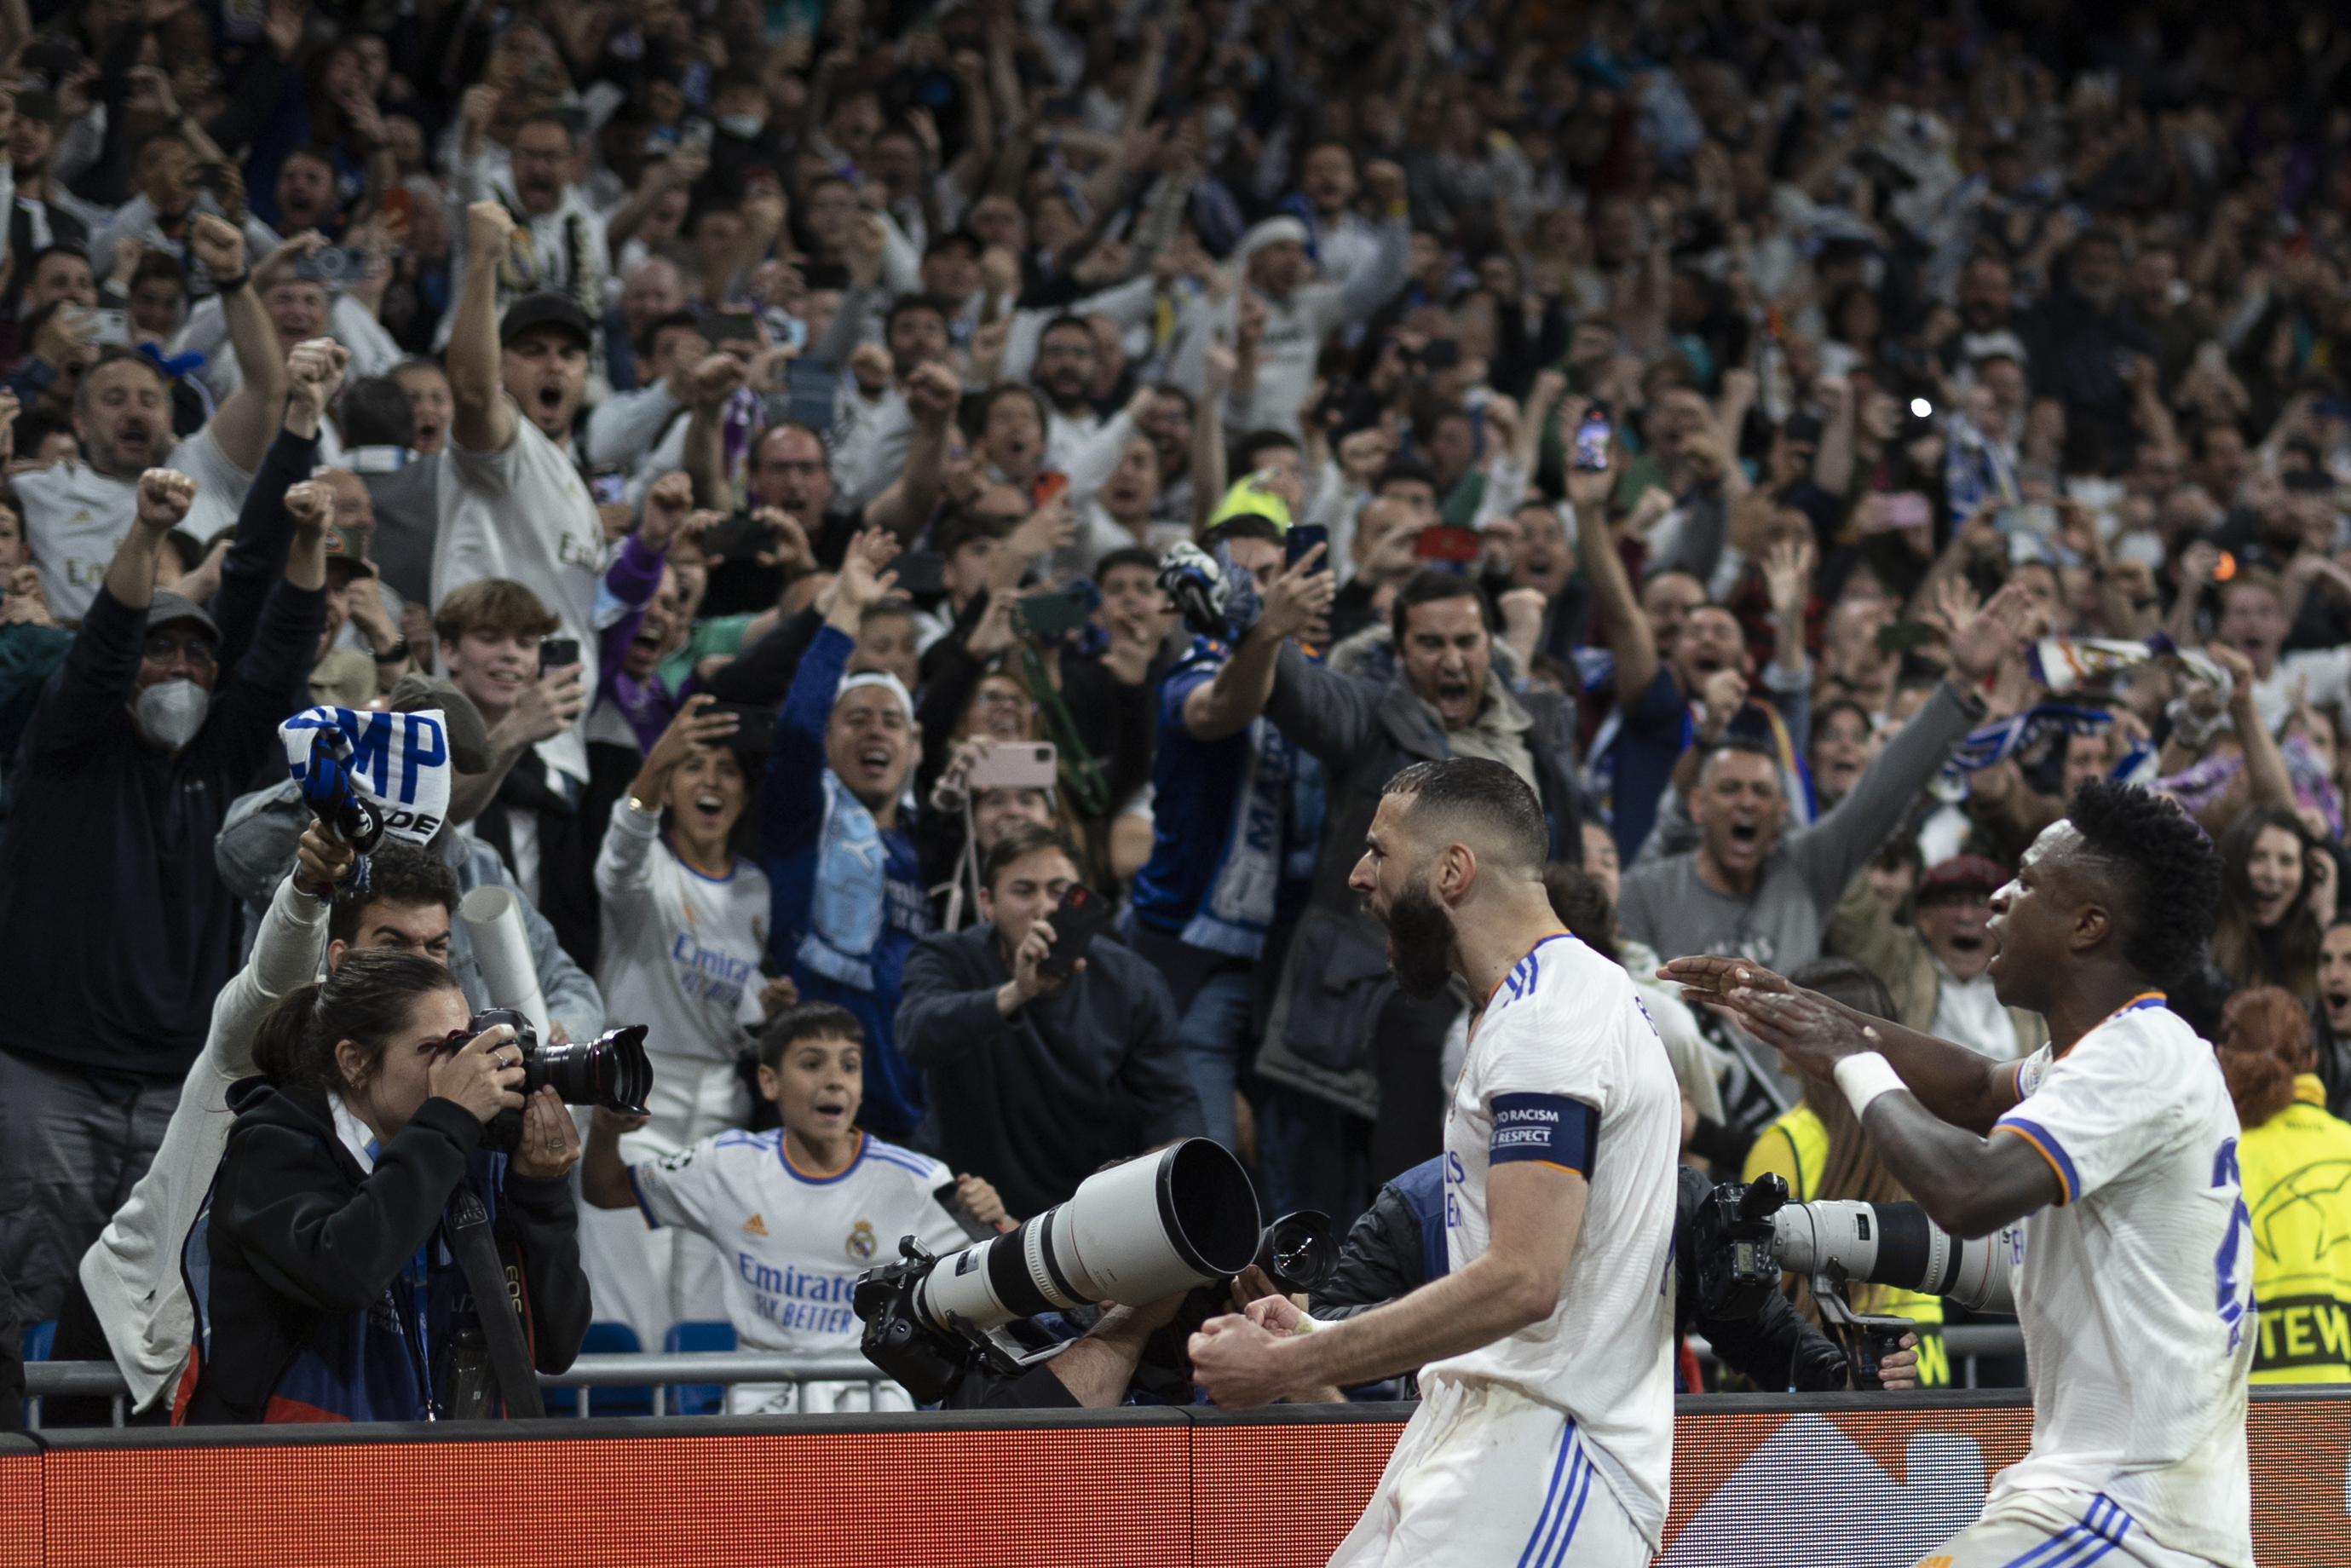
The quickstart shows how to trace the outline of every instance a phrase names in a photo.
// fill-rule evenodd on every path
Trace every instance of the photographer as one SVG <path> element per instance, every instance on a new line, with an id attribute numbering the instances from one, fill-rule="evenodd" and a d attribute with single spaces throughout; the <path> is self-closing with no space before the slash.
<path id="1" fill-rule="evenodd" d="M 983 863 L 979 926 L 925 937 L 906 959 L 896 1039 L 908 1063 L 924 1072 L 933 1109 L 925 1126 L 929 1143 L 957 1168 L 974 1171 L 995 1183 L 1013 1213 L 1036 1214 L 1066 1198 L 1102 1163 L 1204 1130 L 1165 984 L 1146 962 L 1106 936 L 1097 936 L 1071 971 L 1057 977 L 1050 961 L 1060 937 L 1050 919 L 1079 877 L 1068 843 L 1049 830 L 1023 822 L 1003 832 Z"/>
<path id="2" fill-rule="evenodd" d="M 576 1251 L 575 1212 L 566 1176 L 580 1153 L 570 1114 L 550 1086 L 525 1102 L 520 1052 L 506 1025 L 468 1036 L 469 1009 L 446 966 L 402 952 L 354 952 L 323 983 L 296 988 L 264 1019 L 254 1053 L 262 1073 L 230 1089 L 235 1120 L 214 1188 L 209 1226 L 191 1240 L 190 1276 L 209 1279 L 197 1342 L 206 1350 L 180 1418 L 190 1424 L 476 1417 L 498 1410 L 497 1328 L 480 1313 L 510 1310 L 503 1280 L 478 1281 L 458 1262 L 464 1244 L 444 1226 L 444 1208 L 461 1184 L 492 1208 L 498 1260 L 521 1283 L 531 1362 L 547 1373 L 569 1367 L 587 1328 L 590 1300 Z M 505 1111 L 521 1113 L 521 1138 L 512 1155 L 484 1147 L 484 1129 Z"/>

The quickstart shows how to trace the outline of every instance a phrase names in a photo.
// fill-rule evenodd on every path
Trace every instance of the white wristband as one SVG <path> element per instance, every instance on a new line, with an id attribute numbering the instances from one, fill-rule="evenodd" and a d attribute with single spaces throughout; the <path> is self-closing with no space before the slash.
<path id="1" fill-rule="evenodd" d="M 1857 1120 L 1865 1118 L 1870 1104 L 1885 1094 L 1907 1090 L 1907 1086 L 1884 1055 L 1875 1051 L 1865 1051 L 1844 1057 L 1835 1065 L 1833 1075 L 1840 1090 L 1844 1092 Z"/>
<path id="2" fill-rule="evenodd" d="M 1302 1315 L 1290 1333 L 1293 1337 L 1311 1334 L 1319 1332 L 1328 1325 L 1308 1315 Z"/>

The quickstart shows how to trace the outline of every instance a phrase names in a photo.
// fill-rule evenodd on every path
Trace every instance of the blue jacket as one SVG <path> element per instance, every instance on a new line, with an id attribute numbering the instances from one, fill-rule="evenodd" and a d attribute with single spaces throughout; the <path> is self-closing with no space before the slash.
<path id="1" fill-rule="evenodd" d="M 803 1000 L 834 1002 L 856 1015 L 866 1034 L 861 1125 L 895 1142 L 913 1138 L 925 1105 L 921 1075 L 903 1060 L 895 1046 L 894 1024 L 906 956 L 930 925 L 914 841 L 904 826 L 881 831 L 884 857 L 885 896 L 881 936 L 868 955 L 872 988 L 863 989 L 812 969 L 800 956 L 817 890 L 821 834 L 825 821 L 826 727 L 854 640 L 830 625 L 820 630 L 799 663 L 779 713 L 763 790 L 761 862 L 773 890 L 769 969 L 794 978 Z"/>

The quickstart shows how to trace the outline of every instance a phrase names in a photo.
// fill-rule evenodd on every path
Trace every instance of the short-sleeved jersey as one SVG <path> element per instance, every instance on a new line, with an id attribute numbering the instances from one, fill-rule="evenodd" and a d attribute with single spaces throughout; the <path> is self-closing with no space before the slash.
<path id="1" fill-rule="evenodd" d="M 136 479 L 115 478 L 78 462 L 60 462 L 17 476 L 11 484 L 23 509 L 26 537 L 54 616 L 75 622 L 85 616 L 115 552 L 136 517 Z M 207 427 L 177 443 L 160 465 L 182 471 L 196 481 L 197 494 L 183 526 L 202 540 L 235 524 L 251 477 L 230 463 Z"/>
<path id="2" fill-rule="evenodd" d="M 2105 1495 L 2160 1545 L 2236 1568 L 2252 1568 L 2245 1390 L 2258 1331 L 2252 1299 L 2254 1239 L 2239 1177 L 2239 1122 L 2212 1049 L 2152 992 L 2119 1009 L 2059 1057 L 2047 1046 L 2012 1069 L 2022 1100 L 1995 1127 L 2028 1140 L 2050 1164 L 2063 1187 L 2062 1200 L 2020 1224 L 2015 1286 L 2033 1397 L 2034 1431 L 2027 1457 L 1997 1478 L 1986 1510 L 2017 1490 Z"/>
<path id="3" fill-rule="evenodd" d="M 1445 1129 L 1445 1216 L 1450 1270 L 1458 1274 L 1489 1247 L 1488 1176 L 1492 1165 L 1530 1158 L 1581 1171 L 1590 1183 L 1586 1208 L 1561 1293 L 1551 1318 L 1474 1351 L 1425 1367 L 1423 1378 L 1502 1382 L 1573 1416 L 1604 1478 L 1654 1544 L 1668 1506 L 1673 1417 L 1671 1245 L 1676 1221 L 1680 1096 L 1665 1050 L 1624 969 L 1562 933 L 1538 942 L 1493 994 L 1474 1030 Z"/>
<path id="4" fill-rule="evenodd" d="M 649 1225 L 675 1225 L 705 1236 L 725 1254 L 727 1309 L 742 1348 L 807 1354 L 854 1352 L 862 1329 L 851 1306 L 856 1280 L 866 1269 L 898 1258 L 900 1238 L 912 1234 L 935 1254 L 951 1252 L 970 1244 L 965 1230 L 934 1195 L 952 1174 L 936 1160 L 864 1134 L 849 1166 L 831 1176 L 808 1176 L 792 1164 L 779 1130 L 756 1134 L 729 1130 L 669 1156 L 631 1167 L 632 1187 Z"/>
<path id="5" fill-rule="evenodd" d="M 457 586 L 481 579 L 507 579 L 529 588 L 559 622 L 559 634 L 579 641 L 583 690 L 594 693 L 599 684 L 599 642 L 594 610 L 605 545 L 596 507 L 569 455 L 540 431 L 508 397 L 515 434 L 503 450 L 474 452 L 451 441 L 439 477 L 441 532 L 433 574 L 433 602 L 437 605 Z M 537 748 L 548 765 L 584 783 L 588 777 L 583 727 L 575 725 Z"/>

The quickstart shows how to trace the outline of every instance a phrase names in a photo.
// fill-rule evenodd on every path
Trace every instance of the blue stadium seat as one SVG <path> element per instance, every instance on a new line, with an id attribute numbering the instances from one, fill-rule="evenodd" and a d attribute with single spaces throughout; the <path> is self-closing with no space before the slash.
<path id="1" fill-rule="evenodd" d="M 643 1416 L 652 1414 L 652 1395 L 650 1385 L 622 1385 L 595 1388 L 590 1392 L 590 1417 Z M 641 1354 L 643 1347 L 632 1329 L 621 1322 L 599 1322 L 590 1323 L 580 1349 L 580 1354 Z M 550 1387 L 542 1393 L 549 1416 L 570 1416 L 576 1412 L 577 1389 Z"/>
<path id="2" fill-rule="evenodd" d="M 738 1347 L 732 1322 L 689 1321 L 673 1324 L 664 1334 L 664 1353 L 731 1353 Z M 673 1414 L 688 1415 L 719 1414 L 725 1411 L 725 1385 L 673 1385 L 668 1391 L 668 1408 Z"/>
<path id="3" fill-rule="evenodd" d="M 22 1357 L 26 1362 L 49 1360 L 57 1324 L 56 1320 L 49 1320 L 32 1325 L 24 1332 L 22 1343 Z"/>

